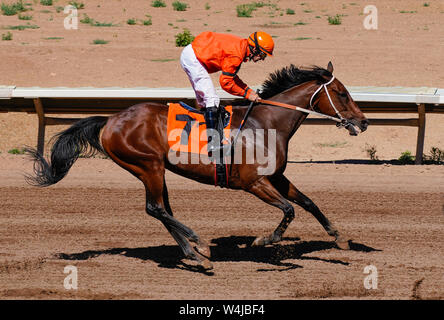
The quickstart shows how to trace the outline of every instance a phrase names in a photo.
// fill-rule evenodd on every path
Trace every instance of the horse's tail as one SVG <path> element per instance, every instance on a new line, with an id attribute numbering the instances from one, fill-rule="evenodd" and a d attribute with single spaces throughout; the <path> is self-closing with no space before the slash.
<path id="1" fill-rule="evenodd" d="M 108 117 L 98 116 L 93 116 L 78 121 L 70 127 L 53 137 L 54 142 L 51 150 L 50 161 L 47 161 L 37 150 L 27 147 L 24 151 L 29 154 L 34 161 L 34 176 L 25 176 L 26 181 L 32 185 L 45 187 L 52 185 L 64 178 L 74 163 L 80 156 L 91 157 L 98 152 L 106 154 L 99 140 L 100 131 L 106 124 Z"/>

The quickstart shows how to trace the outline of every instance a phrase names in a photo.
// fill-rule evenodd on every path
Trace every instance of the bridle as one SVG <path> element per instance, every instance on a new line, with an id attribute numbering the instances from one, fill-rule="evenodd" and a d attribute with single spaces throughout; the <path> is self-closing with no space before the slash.
<path id="1" fill-rule="evenodd" d="M 333 75 L 329 81 L 325 83 L 320 85 L 318 89 L 313 93 L 310 99 L 310 106 L 311 110 L 288 104 L 280 102 L 262 99 L 259 97 L 258 102 L 265 104 L 277 106 L 293 110 L 299 111 L 304 113 L 311 114 L 331 120 L 337 122 L 336 125 L 338 127 L 343 127 L 347 129 L 350 125 L 354 125 L 348 120 L 343 118 L 335 106 L 332 100 L 328 91 L 327 86 L 333 82 L 335 78 Z M 313 102 L 314 97 L 323 89 L 324 88 L 331 106 L 335 111 L 338 117 L 338 118 L 314 111 Z M 240 132 L 242 129 L 250 112 L 254 105 L 254 101 L 252 101 L 249 106 L 241 122 L 238 130 L 236 135 L 232 141 L 233 141 L 231 145 L 233 150 Z"/>
<path id="2" fill-rule="evenodd" d="M 296 106 L 279 102 L 269 100 L 259 99 L 259 102 L 266 104 L 278 106 L 299 111 L 309 114 L 317 115 L 318 116 L 335 121 L 338 127 L 344 126 L 346 128 L 351 124 L 348 120 L 341 116 L 340 112 L 337 109 L 332 100 L 328 90 L 327 86 L 333 82 L 335 78 L 333 75 L 329 81 L 325 83 L 320 85 L 318 89 L 313 93 L 310 99 L 310 110 Z M 330 104 L 333 109 L 338 117 L 334 117 L 321 113 L 314 111 L 313 101 L 315 97 L 322 89 L 324 89 L 328 98 Z"/>
<path id="3" fill-rule="evenodd" d="M 327 82 L 323 84 L 321 84 L 319 88 L 313 93 L 310 99 L 310 107 L 313 111 L 314 110 L 313 101 L 315 96 L 323 89 L 325 91 L 331 106 L 334 110 L 339 119 L 339 120 L 343 121 L 344 119 L 339 112 L 335 106 L 330 96 L 327 86 L 333 82 L 335 78 L 334 74 L 331 79 Z"/>

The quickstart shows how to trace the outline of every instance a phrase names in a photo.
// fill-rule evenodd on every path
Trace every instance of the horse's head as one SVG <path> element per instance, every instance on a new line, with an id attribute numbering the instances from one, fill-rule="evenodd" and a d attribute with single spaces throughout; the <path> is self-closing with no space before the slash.
<path id="1" fill-rule="evenodd" d="M 320 85 L 316 91 L 313 94 L 310 100 L 310 106 L 321 113 L 336 117 L 337 117 L 343 121 L 337 125 L 345 127 L 349 131 L 350 135 L 355 135 L 366 130 L 369 124 L 368 120 L 356 104 L 343 84 L 333 76 L 333 66 L 330 61 L 327 68 L 327 70 L 332 76 L 322 76 L 327 81 Z"/>

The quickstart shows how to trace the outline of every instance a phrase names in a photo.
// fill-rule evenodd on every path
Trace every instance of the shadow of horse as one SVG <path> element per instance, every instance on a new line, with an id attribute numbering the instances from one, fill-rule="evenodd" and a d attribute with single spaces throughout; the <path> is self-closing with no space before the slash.
<path id="1" fill-rule="evenodd" d="M 348 265 L 350 263 L 335 259 L 327 259 L 316 257 L 308 257 L 303 255 L 306 254 L 330 249 L 337 248 L 335 242 L 321 241 L 302 241 L 301 243 L 299 238 L 283 238 L 284 243 L 290 241 L 295 243 L 287 244 L 275 244 L 262 247 L 255 247 L 251 245 L 255 238 L 247 236 L 232 236 L 214 239 L 210 242 L 215 245 L 210 245 L 211 255 L 211 261 L 216 262 L 252 262 L 269 264 L 275 267 L 268 269 L 257 269 L 258 272 L 276 271 L 280 272 L 303 267 L 299 265 L 291 262 L 285 262 L 285 260 L 313 260 L 336 264 Z M 175 269 L 180 269 L 212 275 L 215 273 L 204 270 L 199 266 L 195 266 L 187 263 L 182 259 L 183 255 L 181 249 L 177 246 L 161 245 L 163 246 L 136 248 L 116 248 L 100 250 L 90 250 L 78 253 L 70 253 L 72 254 L 60 253 L 55 255 L 56 258 L 66 260 L 86 260 L 103 255 L 120 255 L 145 261 L 152 261 L 157 263 L 159 267 Z M 381 251 L 362 244 L 350 242 L 350 250 L 364 252 Z"/>

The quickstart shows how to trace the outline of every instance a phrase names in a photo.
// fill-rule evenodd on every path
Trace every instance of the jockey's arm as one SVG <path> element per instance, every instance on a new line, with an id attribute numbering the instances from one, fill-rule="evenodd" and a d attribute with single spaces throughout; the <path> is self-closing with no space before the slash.
<path id="1" fill-rule="evenodd" d="M 257 94 L 236 75 L 238 71 L 243 60 L 227 60 L 223 66 L 219 81 L 222 88 L 227 92 L 233 95 L 238 96 L 245 97 L 243 98 L 249 99 L 251 94 Z"/>

